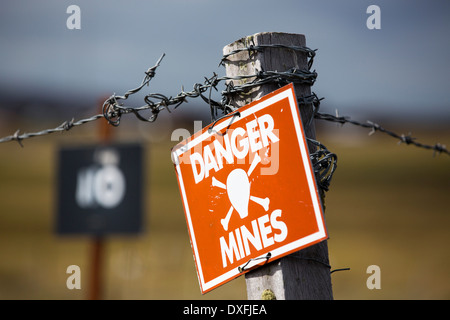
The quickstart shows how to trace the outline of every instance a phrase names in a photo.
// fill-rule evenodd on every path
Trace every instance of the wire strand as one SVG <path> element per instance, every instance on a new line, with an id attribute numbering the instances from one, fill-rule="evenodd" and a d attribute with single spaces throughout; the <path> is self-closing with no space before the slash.
<path id="1" fill-rule="evenodd" d="M 128 90 L 123 96 L 111 95 L 103 104 L 102 113 L 83 119 L 66 121 L 57 127 L 36 132 L 22 133 L 18 129 L 14 134 L 0 138 L 0 143 L 11 141 L 17 141 L 23 148 L 23 140 L 59 132 L 68 131 L 75 127 L 104 118 L 113 126 L 119 126 L 122 115 L 132 114 L 141 121 L 150 122 L 156 121 L 159 113 L 164 110 L 171 112 L 170 105 L 175 109 L 187 102 L 188 98 L 195 98 L 199 97 L 208 104 L 211 115 L 211 122 L 215 122 L 219 118 L 237 110 L 230 103 L 235 94 L 244 94 L 253 88 L 268 84 L 275 84 L 281 87 L 289 83 L 313 85 L 317 77 L 317 72 L 310 71 L 317 51 L 306 47 L 272 44 L 270 45 L 253 45 L 237 49 L 223 56 L 219 65 L 225 64 L 229 57 L 240 52 L 247 51 L 249 55 L 269 49 L 287 49 L 302 52 L 307 56 L 308 70 L 290 69 L 283 71 L 260 71 L 252 75 L 247 75 L 232 77 L 219 77 L 215 72 L 211 78 L 205 78 L 204 83 L 196 83 L 191 91 L 185 92 L 183 86 L 180 93 L 173 97 L 158 93 L 149 93 L 143 98 L 146 104 L 140 107 L 126 107 L 121 102 L 127 100 L 129 96 L 133 95 L 141 91 L 155 77 L 157 69 L 165 56 L 164 52 L 154 66 L 148 69 L 140 85 L 133 89 Z M 350 124 L 370 129 L 369 135 L 379 132 L 386 134 L 398 140 L 399 144 L 402 143 L 433 151 L 433 156 L 442 153 L 450 155 L 449 151 L 446 146 L 440 143 L 429 145 L 421 143 L 409 134 L 399 134 L 385 128 L 371 121 L 361 122 L 345 117 L 319 112 L 320 100 L 315 93 L 309 96 L 298 98 L 299 105 L 312 104 L 315 110 L 313 119 L 328 121 L 344 124 Z M 218 91 L 217 87 L 220 82 L 225 82 L 225 89 L 221 91 L 222 98 L 220 102 L 211 98 L 212 89 Z M 335 156 L 328 156 L 320 161 L 329 161 Z M 235 85 L 233 81 L 246 80 L 240 85 Z M 148 118 L 142 112 L 149 110 L 151 114 Z M 217 114 L 220 109 L 222 115 Z M 208 96 L 204 95 L 208 91 Z"/>

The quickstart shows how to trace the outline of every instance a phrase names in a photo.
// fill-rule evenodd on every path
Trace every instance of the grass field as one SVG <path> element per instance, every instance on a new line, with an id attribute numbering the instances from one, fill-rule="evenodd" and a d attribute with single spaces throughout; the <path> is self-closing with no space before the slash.
<path id="1" fill-rule="evenodd" d="M 449 244 L 450 211 L 448 203 L 450 187 L 450 159 L 448 155 L 432 156 L 433 152 L 404 145 L 397 145 L 396 141 L 379 133 L 369 137 L 364 129 L 327 125 L 326 130 L 318 131 L 318 139 L 338 155 L 338 167 L 325 200 L 327 226 L 330 237 L 328 241 L 332 269 L 350 267 L 349 271 L 332 273 L 334 299 L 450 299 Z M 92 239 L 85 236 L 59 236 L 54 233 L 57 153 L 59 146 L 83 142 L 94 143 L 92 124 L 66 133 L 27 140 L 23 149 L 15 143 L 0 144 L 0 299 L 85 299 L 89 297 Z M 245 279 L 241 277 L 202 296 L 200 292 L 174 169 L 170 157 L 170 149 L 175 143 L 166 138 L 156 142 L 150 142 L 119 127 L 116 136 L 121 141 L 141 139 L 145 144 L 146 156 L 145 189 L 145 232 L 135 236 L 112 236 L 105 238 L 102 280 L 104 299 L 246 299 Z M 450 143 L 450 132 L 435 128 L 413 133 L 425 143 Z M 66 286 L 66 267 L 73 264 L 81 266 L 82 290 L 68 290 Z M 368 290 L 366 268 L 371 265 L 378 265 L 381 269 L 381 289 Z M 3 135 L 11 132 L 1 129 Z"/>

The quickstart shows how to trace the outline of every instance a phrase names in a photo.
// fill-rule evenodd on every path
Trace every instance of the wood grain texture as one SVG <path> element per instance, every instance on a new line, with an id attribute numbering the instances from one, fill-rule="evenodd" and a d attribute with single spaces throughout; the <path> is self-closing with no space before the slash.
<path id="1" fill-rule="evenodd" d="M 264 290 L 271 290 L 277 300 L 306 299 L 333 299 L 328 254 L 327 242 L 323 241 L 317 244 L 296 252 L 288 256 L 246 273 L 247 296 L 249 300 L 262 300 Z M 286 71 L 292 68 L 307 69 L 307 57 L 305 53 L 284 48 L 267 48 L 260 52 L 250 51 L 245 50 L 229 56 L 225 62 L 226 75 L 231 77 L 243 75 L 252 75 L 262 70 L 267 71 Z M 306 40 L 304 35 L 286 33 L 266 32 L 252 35 L 238 40 L 224 47 L 223 53 L 227 54 L 236 49 L 245 47 L 272 44 L 279 44 L 293 46 L 306 46 Z M 268 84 L 253 88 L 250 92 L 243 94 L 235 94 L 232 98 L 231 104 L 236 107 L 241 107 L 273 91 L 279 87 L 275 84 Z M 315 130 L 314 121 L 309 121 L 313 115 L 313 106 L 303 106 L 299 109 L 306 136 L 315 139 Z M 295 91 L 298 97 L 311 95 L 310 85 L 295 84 Z M 236 85 L 241 85 L 253 79 L 231 80 Z M 314 146 L 309 145 L 310 152 L 314 150 Z"/>

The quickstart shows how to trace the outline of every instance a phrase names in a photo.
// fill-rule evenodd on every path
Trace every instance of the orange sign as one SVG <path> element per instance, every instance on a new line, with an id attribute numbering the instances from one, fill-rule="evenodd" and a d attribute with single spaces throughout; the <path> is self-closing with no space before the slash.
<path id="1" fill-rule="evenodd" d="M 214 124 L 206 127 L 173 148 L 172 155 L 176 171 L 200 285 L 203 294 L 257 266 L 279 258 L 327 238 L 322 209 L 310 160 L 293 86 L 288 85 L 243 107 Z"/>

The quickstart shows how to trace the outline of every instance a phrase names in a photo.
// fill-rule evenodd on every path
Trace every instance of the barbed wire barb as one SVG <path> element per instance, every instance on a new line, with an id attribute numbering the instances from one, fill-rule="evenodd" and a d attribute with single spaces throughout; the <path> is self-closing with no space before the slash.
<path id="1" fill-rule="evenodd" d="M 386 129 L 378 124 L 371 121 L 367 121 L 364 123 L 354 120 L 349 117 L 345 117 L 337 115 L 335 116 L 328 114 L 316 112 L 314 115 L 315 119 L 323 120 L 337 123 L 343 125 L 349 123 L 353 125 L 371 129 L 368 135 L 372 135 L 377 131 L 388 135 L 399 140 L 398 144 L 404 143 L 407 145 L 413 145 L 417 147 L 426 149 L 430 149 L 434 150 L 433 156 L 438 152 L 439 154 L 444 153 L 450 155 L 449 149 L 448 151 L 445 145 L 438 143 L 434 145 L 428 145 L 417 142 L 417 138 L 411 137 L 411 131 L 408 135 L 402 134 L 398 134 L 392 131 Z"/>
<path id="2" fill-rule="evenodd" d="M 12 135 L 0 138 L 0 142 L 15 141 L 23 148 L 23 140 L 33 137 L 46 135 L 56 132 L 68 131 L 75 127 L 104 118 L 113 126 L 119 126 L 121 117 L 126 114 L 134 114 L 138 120 L 149 122 L 155 122 L 162 109 L 171 112 L 182 104 L 188 102 L 188 98 L 195 98 L 199 97 L 208 104 L 210 110 L 212 123 L 222 116 L 217 113 L 220 109 L 223 117 L 236 110 L 230 103 L 234 95 L 247 94 L 250 89 L 271 83 L 281 87 L 289 83 L 313 85 L 317 77 L 317 73 L 311 69 L 317 51 L 306 47 L 271 44 L 271 45 L 253 45 L 237 49 L 223 56 L 219 65 L 223 65 L 229 56 L 246 50 L 251 57 L 253 53 L 269 49 L 288 49 L 303 52 L 308 60 L 306 71 L 293 68 L 283 71 L 272 71 L 258 70 L 255 74 L 230 77 L 220 77 L 215 73 L 210 77 L 205 77 L 204 83 L 195 83 L 191 91 L 186 92 L 183 85 L 180 93 L 173 97 L 158 93 L 149 93 L 143 98 L 146 104 L 140 107 L 125 107 L 122 101 L 127 100 L 129 96 L 140 92 L 155 77 L 157 69 L 165 56 L 164 52 L 154 65 L 145 71 L 145 75 L 140 85 L 133 89 L 128 90 L 125 94 L 121 96 L 114 94 L 104 101 L 102 108 L 102 114 L 98 114 L 86 119 L 65 121 L 56 128 L 43 130 L 38 132 L 21 134 L 19 129 Z M 320 101 L 324 98 L 320 98 L 314 93 L 306 97 L 299 97 L 299 104 L 312 104 L 314 111 L 314 119 L 336 122 L 342 126 L 347 123 L 370 129 L 369 136 L 379 131 L 398 140 L 399 144 L 403 143 L 421 148 L 434 150 L 432 155 L 444 153 L 450 155 L 445 145 L 438 143 L 434 145 L 426 145 L 418 142 L 410 135 L 398 134 L 370 121 L 362 122 L 356 121 L 348 117 L 340 116 L 337 108 L 334 115 L 319 112 Z M 220 102 L 212 99 L 212 89 L 218 91 L 217 86 L 222 81 L 225 85 L 225 89 L 221 91 L 222 98 Z M 150 111 L 151 115 L 147 117 L 140 113 L 144 111 Z M 234 80 L 239 81 L 240 85 L 235 84 Z M 169 106 L 174 106 L 171 111 Z"/>

